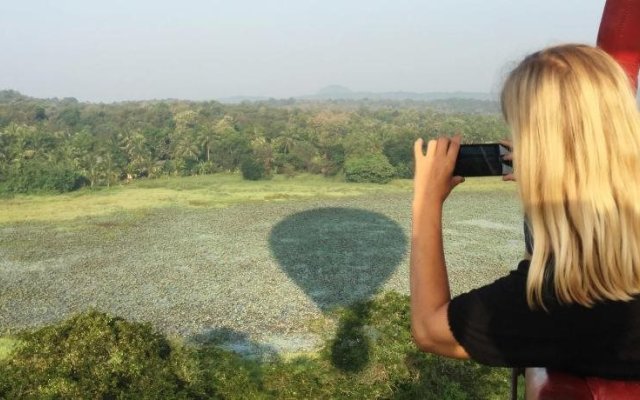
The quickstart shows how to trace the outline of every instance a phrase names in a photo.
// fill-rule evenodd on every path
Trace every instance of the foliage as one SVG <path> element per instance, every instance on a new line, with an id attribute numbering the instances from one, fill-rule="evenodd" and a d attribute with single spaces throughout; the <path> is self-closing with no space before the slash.
<path id="1" fill-rule="evenodd" d="M 343 168 L 345 160 L 346 154 L 344 146 L 338 143 L 331 145 L 326 148 L 326 157 L 323 163 L 322 167 L 322 171 L 323 175 L 328 176 L 334 176 Z"/>
<path id="2" fill-rule="evenodd" d="M 128 322 L 122 319 L 94 311 L 89 311 L 56 325 L 21 335 L 21 343 L 8 361 L 0 365 L 0 398 L 125 398 L 138 399 L 175 398 L 192 398 L 196 395 L 191 384 L 198 376 L 198 372 L 187 351 L 171 344 L 148 325 Z"/>
<path id="3" fill-rule="evenodd" d="M 86 178 L 69 166 L 56 164 L 47 162 L 29 161 L 22 164 L 12 166 L 7 173 L 3 187 L 4 191 L 10 193 L 25 193 L 42 191 L 53 192 L 67 192 L 79 189 L 86 184 Z"/>
<path id="4" fill-rule="evenodd" d="M 241 166 L 241 170 L 243 178 L 249 180 L 259 180 L 265 178 L 266 172 L 263 164 L 249 156 L 242 161 Z"/>
<path id="5" fill-rule="evenodd" d="M 412 174 L 411 144 L 419 135 L 426 139 L 461 131 L 466 143 L 494 142 L 509 134 L 493 102 L 472 102 L 456 99 L 435 103 L 408 101 L 340 101 L 318 102 L 295 100 L 232 104 L 222 104 L 217 102 L 155 101 L 102 104 L 81 103 L 74 99 L 34 99 L 13 91 L 0 91 L 0 191 L 6 187 L 8 173 L 30 160 L 64 166 L 85 178 L 91 187 L 116 185 L 142 177 L 153 178 L 170 175 L 185 176 L 238 171 L 245 157 L 252 156 L 264 165 L 265 174 L 280 173 L 290 176 L 300 173 L 322 174 L 326 176 L 342 175 L 346 160 L 373 154 L 384 154 L 395 169 L 395 177 L 406 178 Z M 66 184 L 59 190 L 69 190 Z"/>
<path id="6" fill-rule="evenodd" d="M 388 139 L 385 143 L 383 149 L 383 153 L 396 170 L 396 177 L 405 179 L 412 178 L 413 174 L 414 161 L 413 158 L 413 144 L 416 138 L 416 137 L 409 135 L 403 135 Z"/>
<path id="7" fill-rule="evenodd" d="M 21 335 L 21 343 L 7 360 L 0 361 L 0 398 L 184 398 L 265 399 L 466 399 L 499 399 L 508 397 L 508 370 L 480 366 L 474 362 L 451 360 L 419 352 L 410 338 L 408 296 L 391 292 L 377 299 L 358 303 L 335 312 L 339 326 L 336 336 L 331 338 L 316 357 L 299 356 L 289 360 L 278 359 L 266 361 L 245 358 L 212 345 L 192 348 L 169 342 L 145 324 L 133 323 L 93 311 L 82 314 L 59 324 Z"/>
<path id="8" fill-rule="evenodd" d="M 350 182 L 369 183 L 388 183 L 394 176 L 396 171 L 385 156 L 381 154 L 370 154 L 351 158 L 346 161 L 344 170 L 346 180 Z"/>

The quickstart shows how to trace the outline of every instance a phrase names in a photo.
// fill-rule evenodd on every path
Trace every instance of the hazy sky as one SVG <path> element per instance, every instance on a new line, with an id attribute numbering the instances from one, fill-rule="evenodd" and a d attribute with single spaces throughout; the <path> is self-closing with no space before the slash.
<path id="1" fill-rule="evenodd" d="M 287 1 L 213 0 L 0 0 L 0 89 L 15 89 L 25 94 L 38 97 L 75 97 L 80 100 L 103 101 L 162 98 L 212 99 L 236 95 L 285 97 L 310 94 L 330 84 L 344 85 L 355 91 L 469 91 L 492 92 L 497 90 L 507 69 L 522 56 L 545 46 L 563 42 L 594 43 L 605 0 L 341 0 L 291 0 Z"/>

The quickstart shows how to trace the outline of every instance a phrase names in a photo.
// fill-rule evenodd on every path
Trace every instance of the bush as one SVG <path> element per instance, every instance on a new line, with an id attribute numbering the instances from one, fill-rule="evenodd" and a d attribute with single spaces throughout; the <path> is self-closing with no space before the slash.
<path id="1" fill-rule="evenodd" d="M 278 172 L 285 175 L 287 178 L 291 178 L 296 177 L 297 173 L 294 167 L 290 164 L 285 164 L 279 168 Z"/>
<path id="2" fill-rule="evenodd" d="M 345 158 L 345 150 L 342 144 L 329 145 L 326 151 L 327 158 L 324 159 L 321 166 L 321 171 L 324 176 L 333 176 L 337 175 L 344 166 Z"/>
<path id="3" fill-rule="evenodd" d="M 472 361 L 451 360 L 418 351 L 411 338 L 409 296 L 391 292 L 372 300 L 357 302 L 348 307 L 332 311 L 330 315 L 338 324 L 336 335 L 327 338 L 326 344 L 316 355 L 266 361 L 246 358 L 206 343 L 196 351 L 168 341 L 145 324 L 133 323 L 94 311 L 82 314 L 61 323 L 19 336 L 18 345 L 11 350 L 7 359 L 0 359 L 0 399 L 92 399 L 96 398 L 107 399 L 243 399 L 423 399 L 428 400 L 499 399 L 508 397 L 509 370 L 481 366 Z M 325 331 L 324 327 L 318 325 L 318 331 Z"/>
<path id="4" fill-rule="evenodd" d="M 345 179 L 350 182 L 386 183 L 390 181 L 394 176 L 396 172 L 394 168 L 389 162 L 386 156 L 379 154 L 368 154 L 370 155 L 359 156 L 348 159 L 345 163 L 344 172 L 345 170 Z"/>
<path id="5" fill-rule="evenodd" d="M 42 191 L 67 192 L 79 189 L 87 183 L 87 179 L 77 171 L 72 168 L 65 165 L 61 165 L 48 162 L 28 161 L 23 164 L 19 167 L 14 167 L 10 168 L 6 176 L 6 180 L 3 185 L 3 190 L 12 193 L 26 193 Z"/>
<path id="6" fill-rule="evenodd" d="M 245 158 L 241 163 L 241 170 L 243 178 L 249 180 L 258 180 L 262 179 L 266 177 L 266 170 L 263 164 L 252 158 Z"/>
<path id="7" fill-rule="evenodd" d="M 413 178 L 414 173 L 413 170 L 413 165 L 412 164 L 400 163 L 396 165 L 395 164 L 396 176 L 396 177 L 404 179 L 409 179 Z"/>
<path id="8" fill-rule="evenodd" d="M 386 141 L 383 146 L 383 154 L 387 157 L 389 161 L 396 169 L 396 176 L 399 178 L 412 178 L 413 174 L 413 148 L 415 137 L 406 135 L 393 138 Z"/>
<path id="9" fill-rule="evenodd" d="M 59 324 L 24 334 L 20 338 L 21 343 L 6 363 L 0 363 L 0 398 L 114 398 L 150 399 L 165 398 L 192 398 L 196 393 L 188 392 L 189 382 L 198 376 L 198 372 L 186 353 L 174 350 L 163 336 L 153 331 L 149 325 L 130 322 L 98 312 L 91 311 L 72 318 Z"/>

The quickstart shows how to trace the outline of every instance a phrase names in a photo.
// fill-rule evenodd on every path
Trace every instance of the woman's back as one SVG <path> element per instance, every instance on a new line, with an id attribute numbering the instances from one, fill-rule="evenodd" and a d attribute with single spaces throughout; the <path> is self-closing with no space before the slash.
<path id="1" fill-rule="evenodd" d="M 529 220 L 535 245 L 533 249 L 527 284 L 527 301 L 533 307 L 545 307 L 543 296 L 545 282 L 553 281 L 556 298 L 562 303 L 575 303 L 587 306 L 601 300 L 628 300 L 640 292 L 640 147 L 640 120 L 626 75 L 615 61 L 602 50 L 584 45 L 565 45 L 550 48 L 530 55 L 509 75 L 502 93 L 503 112 L 513 134 L 514 171 L 525 214 Z"/>
<path id="2" fill-rule="evenodd" d="M 529 261 L 522 260 L 515 271 L 491 284 L 456 297 L 450 302 L 448 312 L 450 328 L 455 338 L 474 360 L 489 365 L 515 367 L 546 367 L 585 376 L 598 376 L 611 379 L 640 379 L 640 298 L 629 301 L 603 301 L 588 307 L 577 304 L 561 305 L 547 298 L 547 310 L 539 309 L 531 310 L 527 302 L 526 289 Z"/>
<path id="3" fill-rule="evenodd" d="M 451 190 L 463 178 L 451 177 L 461 138 L 430 140 L 425 156 L 420 139 L 415 146 L 416 169 L 414 187 L 411 264 L 411 323 L 414 340 L 422 350 L 457 358 L 472 358 L 489 365 L 519 367 L 549 367 L 577 374 L 622 379 L 640 379 L 640 115 L 626 75 L 615 61 L 600 49 L 584 45 L 565 45 L 546 49 L 526 57 L 508 77 L 501 96 L 503 112 L 512 134 L 514 174 L 532 240 L 531 257 L 520 262 L 517 270 L 493 283 L 451 299 L 442 245 L 442 205 Z"/>

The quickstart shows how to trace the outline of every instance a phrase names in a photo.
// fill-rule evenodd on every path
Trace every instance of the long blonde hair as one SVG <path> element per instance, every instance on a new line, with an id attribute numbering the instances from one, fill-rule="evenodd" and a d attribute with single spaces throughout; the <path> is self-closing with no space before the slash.
<path id="1" fill-rule="evenodd" d="M 543 288 L 551 282 L 556 299 L 562 304 L 574 303 L 589 306 L 600 300 L 629 300 L 640 291 L 640 117 L 628 79 L 620 66 L 602 50 L 590 46 L 570 44 L 548 48 L 526 57 L 508 76 L 501 95 L 502 110 L 513 136 L 514 172 L 523 206 L 531 227 L 534 245 L 527 282 L 527 301 L 531 308 L 544 307 Z"/>

